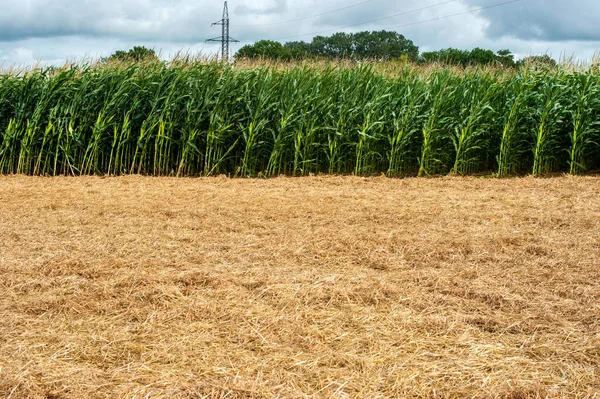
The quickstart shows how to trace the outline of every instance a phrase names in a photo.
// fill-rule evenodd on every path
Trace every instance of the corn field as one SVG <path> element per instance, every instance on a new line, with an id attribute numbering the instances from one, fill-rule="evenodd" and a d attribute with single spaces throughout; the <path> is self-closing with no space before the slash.
<path id="1" fill-rule="evenodd" d="M 564 69 L 524 69 L 519 72 L 481 69 L 458 72 L 442 68 L 427 71 L 408 66 L 392 77 L 367 66 L 348 68 L 299 66 L 286 68 L 271 66 L 244 68 L 213 63 L 153 64 L 110 66 L 75 66 L 0 75 L 0 174 L 61 175 L 132 174 L 191 176 L 223 174 L 243 176 L 309 175 L 318 173 L 397 176 L 454 174 L 541 175 L 557 172 L 577 174 L 600 169 L 600 73 L 593 68 L 581 72 Z"/>

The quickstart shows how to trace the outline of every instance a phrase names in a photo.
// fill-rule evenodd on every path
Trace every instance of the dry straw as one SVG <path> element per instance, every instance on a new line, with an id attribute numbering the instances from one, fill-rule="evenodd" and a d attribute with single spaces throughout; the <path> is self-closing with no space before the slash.
<path id="1" fill-rule="evenodd" d="M 591 177 L 504 180 L 464 178 L 425 179 L 345 178 L 341 177 L 257 180 L 144 178 L 63 178 L 3 177 L 0 184 L 0 397 L 13 399 L 36 398 L 526 398 L 597 398 L 600 391 L 600 179 Z"/>

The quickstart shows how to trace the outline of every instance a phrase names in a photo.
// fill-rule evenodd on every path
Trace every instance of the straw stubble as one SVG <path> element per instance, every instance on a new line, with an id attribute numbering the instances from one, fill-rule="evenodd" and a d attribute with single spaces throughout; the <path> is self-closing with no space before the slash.
<path id="1" fill-rule="evenodd" d="M 600 391 L 600 314 L 600 179 L 592 177 L 499 180 L 466 178 L 406 179 L 339 177 L 280 178 L 267 180 L 145 178 L 133 176 L 118 178 L 63 178 L 1 177 L 0 186 L 0 396 L 14 398 L 202 398 L 325 397 L 387 398 L 392 397 L 501 398 L 592 397 Z"/>

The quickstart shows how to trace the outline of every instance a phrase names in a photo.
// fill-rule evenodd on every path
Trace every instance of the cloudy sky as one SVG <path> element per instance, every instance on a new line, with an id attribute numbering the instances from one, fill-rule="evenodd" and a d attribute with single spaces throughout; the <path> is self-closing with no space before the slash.
<path id="1" fill-rule="evenodd" d="M 329 35 L 339 31 L 351 32 L 365 30 L 396 30 L 415 42 L 423 51 L 449 47 L 468 49 L 478 46 L 495 50 L 509 48 L 518 56 L 547 53 L 556 58 L 571 56 L 581 60 L 590 59 L 600 48 L 600 6 L 597 0 L 518 0 L 505 4 L 508 0 L 230 0 L 231 35 L 242 43 L 232 45 L 233 52 L 242 45 L 262 39 L 286 41 L 299 40 L 310 41 L 315 34 Z M 220 36 L 220 27 L 211 27 L 211 23 L 221 19 L 223 2 L 203 0 L 0 0 L 0 65 L 28 65 L 36 62 L 53 63 L 106 56 L 119 49 L 127 49 L 137 44 L 153 48 L 168 58 L 179 52 L 214 54 L 220 46 L 205 43 L 206 39 Z"/>

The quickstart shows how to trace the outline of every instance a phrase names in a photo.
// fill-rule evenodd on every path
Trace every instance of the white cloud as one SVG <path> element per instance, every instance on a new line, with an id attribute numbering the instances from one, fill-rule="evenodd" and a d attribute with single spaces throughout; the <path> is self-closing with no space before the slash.
<path id="1" fill-rule="evenodd" d="M 341 27 L 356 25 L 343 30 L 350 32 L 364 30 L 396 29 L 424 50 L 454 47 L 466 49 L 480 47 L 496 50 L 507 48 L 520 55 L 547 52 L 558 58 L 561 54 L 574 55 L 578 58 L 590 58 L 600 46 L 600 35 L 595 23 L 600 17 L 600 7 L 595 6 L 596 0 L 574 0 L 568 3 L 562 0 L 528 0 L 471 13 L 471 9 L 498 4 L 503 0 L 458 0 L 451 2 L 439 0 L 373 0 L 355 7 L 346 7 L 363 2 L 356 0 L 230 0 L 231 35 L 243 42 L 232 47 L 233 51 L 243 44 L 262 39 L 310 40 L 312 36 L 303 34 L 325 31 L 324 35 L 334 34 Z M 162 52 L 167 58 L 181 50 L 193 53 L 201 51 L 207 55 L 215 54 L 219 45 L 204 43 L 205 39 L 220 36 L 220 27 L 211 27 L 211 23 L 221 19 L 222 3 L 208 0 L 4 0 L 0 21 L 0 62 L 34 62 L 38 60 L 50 62 L 106 56 L 118 49 L 126 49 L 136 45 L 144 45 Z M 323 13 L 321 17 L 285 22 Z M 327 13 L 338 8 L 347 8 L 341 12 Z M 410 11 L 431 7 L 417 12 Z M 464 14 L 444 18 L 457 13 Z"/>
<path id="2" fill-rule="evenodd" d="M 32 50 L 19 47 L 13 50 L 15 60 L 18 62 L 30 62 L 34 61 L 34 54 Z"/>

